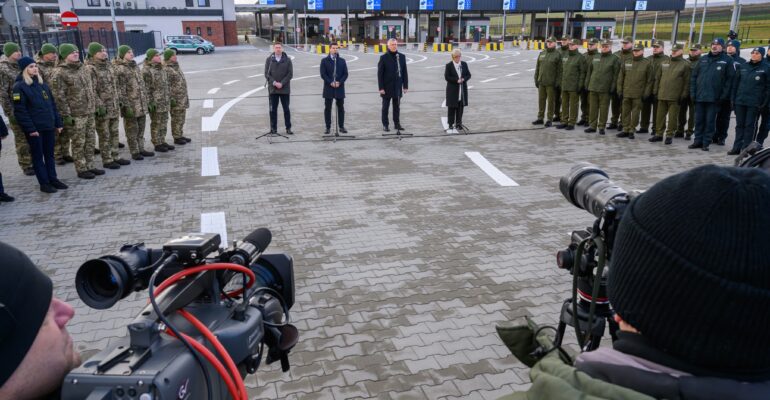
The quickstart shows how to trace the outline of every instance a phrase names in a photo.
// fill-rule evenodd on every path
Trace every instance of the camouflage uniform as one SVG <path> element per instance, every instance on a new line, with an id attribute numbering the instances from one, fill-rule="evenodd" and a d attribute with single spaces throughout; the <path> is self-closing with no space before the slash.
<path id="1" fill-rule="evenodd" d="M 146 60 L 142 69 L 142 74 L 147 91 L 151 122 L 151 138 L 153 145 L 158 146 L 165 143 L 168 122 L 169 102 L 169 88 L 167 74 L 162 63 L 154 63 L 149 60 Z"/>
<path id="2" fill-rule="evenodd" d="M 177 62 L 169 61 L 165 63 L 165 68 L 168 80 L 168 84 L 170 96 L 170 110 L 171 128 L 172 136 L 175 140 L 183 138 L 183 128 L 186 116 L 186 111 L 189 107 L 189 100 L 186 79 Z"/>
<path id="3" fill-rule="evenodd" d="M 43 79 L 45 83 L 50 83 L 53 75 L 54 69 L 57 65 L 57 61 L 45 61 L 40 57 L 36 57 L 36 61 L 39 71 L 39 72 Z"/>
<path id="4" fill-rule="evenodd" d="M 15 120 L 11 98 L 12 89 L 20 72 L 20 69 L 17 62 L 5 59 L 0 62 L 0 100 L 4 113 L 8 117 L 10 124 L 10 128 L 13 132 L 16 151 L 19 165 L 23 171 L 27 170 L 32 168 L 32 161 L 27 140 L 21 128 Z"/>
<path id="5" fill-rule="evenodd" d="M 108 164 L 118 160 L 119 156 L 118 140 L 119 132 L 118 124 L 119 120 L 118 94 L 113 70 L 108 60 L 99 60 L 95 58 L 90 58 L 87 62 L 86 68 L 89 72 L 97 94 L 95 99 L 96 107 L 95 126 L 99 138 L 100 152 L 103 164 Z"/>
<path id="6" fill-rule="evenodd" d="M 59 113 L 64 121 L 68 117 L 73 118 L 69 126 L 66 120 L 62 134 L 72 139 L 72 154 L 77 172 L 81 173 L 95 169 L 93 164 L 95 143 L 94 126 L 95 100 L 96 96 L 90 74 L 85 66 L 81 62 L 71 63 L 63 62 L 55 68 L 52 80 L 52 89 Z"/>
<path id="7" fill-rule="evenodd" d="M 140 152 L 144 152 L 144 136 L 147 107 L 147 96 L 143 80 L 139 68 L 134 60 L 129 61 L 117 58 L 113 62 L 114 71 L 119 97 L 120 112 L 124 122 L 124 128 L 126 135 L 130 152 L 134 158 L 139 156 Z"/>

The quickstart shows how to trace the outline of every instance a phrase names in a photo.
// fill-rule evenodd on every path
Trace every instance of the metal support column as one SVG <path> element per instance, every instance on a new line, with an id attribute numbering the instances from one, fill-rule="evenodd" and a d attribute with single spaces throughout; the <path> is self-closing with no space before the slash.
<path id="1" fill-rule="evenodd" d="M 731 19 L 730 28 L 730 30 L 737 32 L 739 8 L 740 7 L 739 2 L 739 0 L 734 0 Z"/>
<path id="2" fill-rule="evenodd" d="M 672 36 L 671 40 L 672 44 L 676 42 L 677 42 L 678 30 L 679 21 L 680 17 L 680 10 L 676 10 L 674 14 L 674 18 L 672 26 Z"/>
<path id="3" fill-rule="evenodd" d="M 501 37 L 501 41 L 505 42 L 506 24 L 507 26 L 506 15 L 506 10 L 503 10 L 502 18 Z"/>
<path id="4" fill-rule="evenodd" d="M 415 12 L 416 17 L 415 34 L 417 43 L 421 42 L 420 27 L 420 14 L 419 9 Z"/>
<path id="5" fill-rule="evenodd" d="M 705 0 L 704 6 L 702 14 L 702 19 L 700 28 L 699 35 L 698 43 L 702 43 L 702 39 L 705 21 L 707 10 L 708 4 L 708 0 Z"/>
<path id="6" fill-rule="evenodd" d="M 445 25 L 445 18 L 446 12 L 444 11 L 440 11 L 439 14 L 439 29 L 437 33 L 438 38 L 437 42 L 439 43 L 443 43 L 443 39 L 445 32 L 444 33 Z"/>
<path id="7" fill-rule="evenodd" d="M 631 31 L 631 36 L 634 41 L 635 41 L 636 35 L 636 31 L 638 19 L 638 11 L 634 11 L 633 13 L 633 17 Z"/>
<path id="8" fill-rule="evenodd" d="M 523 38 L 526 32 L 526 14 L 524 13 L 522 13 L 521 18 L 521 31 L 519 37 L 520 40 L 523 40 Z"/>
<path id="9" fill-rule="evenodd" d="M 298 25 L 298 14 L 297 10 L 293 10 L 293 26 L 292 28 L 294 32 L 294 43 L 292 44 L 296 45 L 299 44 L 299 36 L 298 38 L 299 32 L 297 31 Z"/>
<path id="10" fill-rule="evenodd" d="M 272 12 L 268 13 L 269 17 L 268 23 L 269 21 L 269 39 L 267 39 L 271 42 L 274 40 L 273 35 L 273 22 L 274 24 L 273 17 L 273 13 Z"/>
<path id="11" fill-rule="evenodd" d="M 691 19 L 689 32 L 687 41 L 690 45 L 693 43 L 693 39 L 694 39 L 693 35 L 695 24 L 695 18 L 697 11 L 697 4 L 698 0 L 695 0 L 695 3 L 692 10 L 692 14 Z"/>
<path id="12" fill-rule="evenodd" d="M 562 26 L 562 36 L 564 36 L 568 35 L 568 31 L 569 19 L 571 15 L 571 12 L 567 11 L 564 14 L 564 18 Z M 571 32 L 570 35 L 571 37 Z"/>
<path id="13" fill-rule="evenodd" d="M 283 33 L 283 39 L 282 37 L 283 42 L 284 42 L 288 41 L 289 33 L 288 31 L 289 27 L 288 20 L 289 22 L 288 15 L 288 11 L 284 9 L 283 18 L 283 22 L 282 26 L 283 28 L 281 32 Z"/>
<path id="14" fill-rule="evenodd" d="M 257 24 L 257 37 L 262 38 L 262 16 L 261 12 L 257 12 L 256 14 L 255 12 L 255 17 Z"/>
<path id="15" fill-rule="evenodd" d="M 536 13 L 531 13 L 530 16 L 530 25 L 529 36 L 530 40 L 533 39 L 534 39 L 534 30 L 536 17 Z M 546 29 L 546 34 L 547 32 L 547 27 Z"/>

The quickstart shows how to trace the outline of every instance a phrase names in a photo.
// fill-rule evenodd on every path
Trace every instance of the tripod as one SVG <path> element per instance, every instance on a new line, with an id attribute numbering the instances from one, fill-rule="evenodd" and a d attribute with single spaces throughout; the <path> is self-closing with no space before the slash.
<path id="1" fill-rule="evenodd" d="M 332 112 L 333 113 L 332 117 L 332 121 L 334 125 L 334 132 L 329 134 L 325 134 L 322 136 L 323 140 L 331 140 L 335 142 L 339 139 L 346 140 L 356 138 L 352 135 L 340 135 L 339 132 L 338 109 L 337 101 L 333 99 L 334 105 Z"/>
<path id="2" fill-rule="evenodd" d="M 618 327 L 608 306 L 599 306 L 593 316 L 593 321 L 589 320 L 590 316 L 589 308 L 585 303 L 578 299 L 566 299 L 563 304 L 556 336 L 553 343 L 557 347 L 561 346 L 567 325 L 575 327 L 576 322 L 580 331 L 585 338 L 584 347 L 581 351 L 590 351 L 598 348 L 605 330 L 605 321 L 609 326 L 609 331 L 613 341 L 617 339 L 616 334 Z M 578 301 L 577 308 L 577 319 L 573 314 L 573 301 Z"/>
<path id="3" fill-rule="evenodd" d="M 271 144 L 272 142 L 271 138 L 278 137 L 282 137 L 288 140 L 289 140 L 289 137 L 285 135 L 277 133 L 277 131 L 271 129 L 270 131 L 264 134 L 260 135 L 255 138 L 255 140 L 258 140 L 264 137 L 267 137 L 269 143 Z M 276 107 L 276 112 L 277 110 L 278 102 L 276 99 L 275 104 L 270 104 L 270 107 Z M 268 102 L 272 103 L 270 100 Z M 267 98 L 270 99 L 270 97 Z"/>

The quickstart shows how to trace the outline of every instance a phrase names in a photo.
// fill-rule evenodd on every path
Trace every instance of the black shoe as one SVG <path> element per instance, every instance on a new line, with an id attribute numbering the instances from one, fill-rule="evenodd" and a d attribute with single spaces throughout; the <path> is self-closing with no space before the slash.
<path id="1" fill-rule="evenodd" d="M 628 133 L 624 132 L 616 134 L 616 137 L 621 138 L 626 138 L 630 136 Z"/>
<path id="2" fill-rule="evenodd" d="M 684 138 L 684 140 L 688 141 L 691 140 L 692 136 L 692 134 L 686 134 Z"/>
<path id="3" fill-rule="evenodd" d="M 606 129 L 612 130 L 613 129 L 618 129 L 618 125 L 614 123 L 610 123 L 607 127 Z"/>
<path id="4" fill-rule="evenodd" d="M 684 137 L 684 133 L 682 132 L 677 132 L 674 134 L 674 138 L 682 138 Z"/>
<path id="5" fill-rule="evenodd" d="M 120 159 L 115 160 L 116 163 L 122 166 L 129 165 L 132 163 L 128 160 L 124 160 L 126 159 L 118 158 Z"/>
<path id="6" fill-rule="evenodd" d="M 740 154 L 740 150 L 732 149 L 726 153 L 728 154 L 726 155 L 738 155 Z"/>
<path id="7" fill-rule="evenodd" d="M 157 152 L 163 153 L 168 152 L 168 149 L 162 144 L 160 145 L 155 145 L 154 147 L 154 151 Z"/>
<path id="8" fill-rule="evenodd" d="M 134 160 L 142 160 L 145 158 L 140 154 L 136 154 L 131 156 L 131 158 Z"/>
<path id="9" fill-rule="evenodd" d="M 708 151 L 710 150 L 709 147 L 710 146 L 704 146 L 700 149 L 703 151 Z"/>
<path id="10" fill-rule="evenodd" d="M 0 202 L 12 202 L 16 199 L 15 198 L 3 192 L 4 193 L 0 193 Z"/>
<path id="11" fill-rule="evenodd" d="M 119 142 L 118 145 L 119 148 L 125 148 L 125 144 Z"/>
<path id="12" fill-rule="evenodd" d="M 577 126 L 587 126 L 588 124 L 586 120 L 585 119 L 581 119 L 581 120 L 577 122 Z"/>
<path id="13" fill-rule="evenodd" d="M 388 126 L 383 126 L 383 131 L 386 132 L 390 132 L 390 130 Z"/>
<path id="14" fill-rule="evenodd" d="M 182 138 L 178 138 L 173 140 L 174 144 L 180 145 L 184 145 L 187 144 L 187 141 Z"/>
<path id="15" fill-rule="evenodd" d="M 154 152 L 142 150 L 139 154 L 144 157 L 151 157 L 155 155 L 155 153 Z"/>
<path id="16" fill-rule="evenodd" d="M 406 129 L 403 126 L 397 125 L 396 124 L 395 129 L 398 131 L 403 131 Z"/>
<path id="17" fill-rule="evenodd" d="M 667 145 L 671 145 L 673 141 L 673 139 L 669 137 L 667 138 L 666 138 L 664 143 Z"/>
<path id="18" fill-rule="evenodd" d="M 594 128 L 588 127 L 590 128 L 585 129 L 584 132 L 587 133 L 594 133 L 598 131 Z"/>
<path id="19" fill-rule="evenodd" d="M 50 183 L 50 185 L 57 189 L 68 189 L 68 186 L 59 180 L 52 180 Z"/>
<path id="20" fill-rule="evenodd" d="M 182 136 L 182 139 L 186 141 L 188 143 L 192 141 L 191 139 L 186 137 Z"/>
<path id="21" fill-rule="evenodd" d="M 100 153 L 100 149 L 96 148 L 94 148 L 94 155 L 99 155 Z"/>
<path id="22" fill-rule="evenodd" d="M 575 126 L 571 125 L 567 125 L 565 129 L 567 131 L 573 131 L 575 128 Z"/>
<path id="23" fill-rule="evenodd" d="M 649 142 L 659 142 L 663 141 L 663 138 L 659 136 L 653 136 L 648 139 Z"/>
<path id="24" fill-rule="evenodd" d="M 94 179 L 95 177 L 95 176 L 92 172 L 88 171 L 85 171 L 77 173 L 77 176 L 82 179 Z"/>
<path id="25" fill-rule="evenodd" d="M 628 139 L 635 139 L 635 135 L 634 133 L 630 133 L 628 136 Z"/>
<path id="26" fill-rule="evenodd" d="M 330 128 L 326 128 L 324 131 L 324 135 L 330 135 Z"/>
<path id="27" fill-rule="evenodd" d="M 551 127 L 552 125 L 552 121 L 546 121 L 544 125 L 546 127 Z"/>
<path id="28" fill-rule="evenodd" d="M 26 168 L 23 170 L 23 174 L 27 176 L 31 176 L 35 175 L 35 172 L 33 168 Z"/>
<path id="29" fill-rule="evenodd" d="M 55 161 L 56 165 L 65 165 L 68 163 L 65 160 L 60 158 L 61 159 L 56 159 Z"/>
<path id="30" fill-rule="evenodd" d="M 605 135 L 605 129 L 600 129 L 598 133 L 600 135 Z"/>
<path id="31" fill-rule="evenodd" d="M 555 116 L 552 121 L 555 122 L 561 122 L 560 118 L 559 116 Z"/>
<path id="32" fill-rule="evenodd" d="M 165 143 L 163 143 L 163 147 L 164 145 L 167 149 L 168 150 L 175 150 L 175 146 Z"/>
<path id="33" fill-rule="evenodd" d="M 290 128 L 287 128 L 286 130 L 286 134 L 288 135 L 292 135 L 294 134 Z"/>
<path id="34" fill-rule="evenodd" d="M 64 161 L 70 163 L 74 162 L 74 161 L 73 157 L 69 156 L 64 156 L 62 157 Z"/>
<path id="35" fill-rule="evenodd" d="M 702 143 L 694 143 L 690 145 L 689 144 L 688 149 L 694 149 L 701 148 L 703 147 Z"/>
<path id="36" fill-rule="evenodd" d="M 104 168 L 113 169 L 113 170 L 118 169 L 120 169 L 120 165 L 117 163 L 113 161 L 105 164 L 103 164 Z"/>
<path id="37" fill-rule="evenodd" d="M 556 129 L 564 129 L 569 125 L 565 124 L 560 124 L 556 126 Z"/>
<path id="38" fill-rule="evenodd" d="M 40 185 L 40 191 L 46 193 L 56 193 L 58 190 L 56 188 L 49 184 L 42 184 L 44 185 Z"/>
<path id="39" fill-rule="evenodd" d="M 649 130 L 646 128 L 642 128 L 635 131 L 637 132 L 634 133 L 638 134 L 649 133 Z"/>
<path id="40" fill-rule="evenodd" d="M 340 133 L 347 134 L 348 132 L 344 127 L 340 127 L 339 130 Z"/>
<path id="41" fill-rule="evenodd" d="M 96 176 L 104 175 L 105 173 L 105 171 L 101 169 L 94 168 L 90 170 L 89 171 Z"/>
<path id="42" fill-rule="evenodd" d="M 724 146 L 725 144 L 725 139 L 719 139 L 716 143 L 717 145 Z"/>
<path id="43" fill-rule="evenodd" d="M 533 120 L 532 125 L 543 125 L 544 121 L 542 119 L 538 119 L 534 121 Z"/>
<path id="44" fill-rule="evenodd" d="M 619 131 L 623 131 L 623 126 L 619 124 L 617 127 L 618 132 Z"/>

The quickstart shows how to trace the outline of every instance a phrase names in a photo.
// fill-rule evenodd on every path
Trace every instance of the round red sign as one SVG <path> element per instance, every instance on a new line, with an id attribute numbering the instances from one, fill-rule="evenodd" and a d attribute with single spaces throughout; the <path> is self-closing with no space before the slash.
<path id="1" fill-rule="evenodd" d="M 64 11 L 66 12 L 62 12 L 60 17 L 62 25 L 66 27 L 77 27 L 79 21 L 78 17 L 74 12 L 70 11 Z"/>

